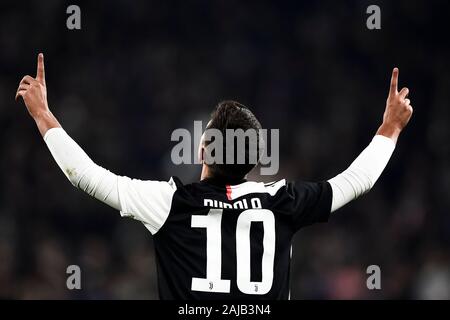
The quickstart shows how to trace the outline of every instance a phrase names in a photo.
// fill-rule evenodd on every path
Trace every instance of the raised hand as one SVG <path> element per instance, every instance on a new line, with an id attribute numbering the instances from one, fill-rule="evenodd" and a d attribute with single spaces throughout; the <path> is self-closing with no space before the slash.
<path id="1" fill-rule="evenodd" d="M 409 89 L 405 87 L 398 91 L 398 83 L 399 69 L 394 67 L 392 74 L 389 93 L 386 104 L 386 107 L 383 118 L 383 123 L 377 133 L 388 137 L 396 141 L 400 133 L 408 123 L 413 113 L 413 109 L 411 105 L 411 101 L 407 97 L 409 93 Z"/>
<path id="2" fill-rule="evenodd" d="M 47 94 L 45 78 L 44 57 L 41 52 L 38 56 L 36 77 L 34 78 L 28 75 L 24 76 L 21 81 L 17 90 L 15 98 L 17 100 L 20 96 L 24 101 L 28 111 L 33 118 L 40 116 L 41 114 L 49 112 L 47 100 Z"/>
<path id="3" fill-rule="evenodd" d="M 17 90 L 15 98 L 16 100 L 21 96 L 29 113 L 35 121 L 38 128 L 43 137 L 50 128 L 61 127 L 57 120 L 50 111 L 48 106 L 44 64 L 44 57 L 41 52 L 38 56 L 36 77 L 34 78 L 28 75 L 24 76 L 21 81 Z"/>

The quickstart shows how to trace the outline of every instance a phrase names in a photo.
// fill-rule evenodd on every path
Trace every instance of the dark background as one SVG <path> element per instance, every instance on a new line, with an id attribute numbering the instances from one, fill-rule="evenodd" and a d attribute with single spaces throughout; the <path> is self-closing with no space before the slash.
<path id="1" fill-rule="evenodd" d="M 118 213 L 72 187 L 52 159 L 23 104 L 14 102 L 15 89 L 24 74 L 35 76 L 37 52 L 45 53 L 49 105 L 66 130 L 97 163 L 117 173 L 139 178 L 165 180 L 176 174 L 186 183 L 198 180 L 200 171 L 198 166 L 175 166 L 170 162 L 171 132 L 180 127 L 192 129 L 194 120 L 205 120 L 217 102 L 224 99 L 234 99 L 250 106 L 265 128 L 280 128 L 281 169 L 277 177 L 251 177 L 267 181 L 280 178 L 312 180 L 328 179 L 346 168 L 370 141 L 381 121 L 387 95 L 391 70 L 395 66 L 400 67 L 400 86 L 409 86 L 414 113 L 385 172 L 370 193 L 335 213 L 329 223 L 304 229 L 295 237 L 292 271 L 292 298 L 348 299 L 365 298 L 450 299 L 450 151 L 449 142 L 450 99 L 449 32 L 450 3 L 446 1 L 301 1 L 269 3 L 258 1 L 109 1 L 70 2 L 52 1 L 1 1 L 0 11 L 0 298 L 125 298 L 150 299 L 158 297 L 151 235 L 139 222 L 119 217 Z M 82 271 L 82 291 L 69 291 L 66 287 L 66 266 L 78 264 Z M 382 290 L 369 291 L 366 287 L 366 267 L 372 264 L 380 265 L 382 275 Z M 382 30 L 366 29 L 366 9 L 371 3 L 381 6 Z M 80 5 L 82 29 L 71 31 L 66 28 L 66 9 L 69 4 Z"/>

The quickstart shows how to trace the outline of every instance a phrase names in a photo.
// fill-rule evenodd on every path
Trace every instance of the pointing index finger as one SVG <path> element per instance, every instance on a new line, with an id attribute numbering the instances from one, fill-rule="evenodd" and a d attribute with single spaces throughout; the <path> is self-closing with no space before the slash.
<path id="1" fill-rule="evenodd" d="M 391 78 L 390 91 L 390 95 L 396 94 L 398 89 L 398 80 L 399 70 L 396 66 L 393 70 Z"/>
<path id="2" fill-rule="evenodd" d="M 45 85 L 45 74 L 44 61 L 44 57 L 42 53 L 39 53 L 38 57 L 37 66 L 37 71 L 36 80 L 40 82 L 41 84 Z"/>

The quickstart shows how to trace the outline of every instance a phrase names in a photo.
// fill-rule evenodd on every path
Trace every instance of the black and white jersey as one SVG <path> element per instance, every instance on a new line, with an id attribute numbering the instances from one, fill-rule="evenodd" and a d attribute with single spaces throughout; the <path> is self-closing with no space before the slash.
<path id="1" fill-rule="evenodd" d="M 235 185 L 226 185 L 211 179 L 185 185 L 175 176 L 168 182 L 144 181 L 124 179 L 119 184 L 119 192 L 123 215 L 139 219 L 154 235 L 160 299 L 289 299 L 290 254 L 292 237 L 300 228 L 314 223 L 327 221 L 331 210 L 332 192 L 328 182 L 287 182 L 283 180 L 267 184 L 257 182 L 243 181 Z"/>
<path id="2" fill-rule="evenodd" d="M 123 216 L 129 216 L 141 221 L 154 236 L 160 293 L 161 299 L 287 299 L 289 295 L 289 274 L 291 241 L 293 236 L 300 228 L 314 223 L 327 221 L 329 214 L 370 189 L 383 171 L 395 147 L 395 141 L 377 134 L 372 141 L 345 171 L 326 182 L 287 182 L 283 180 L 268 184 L 246 181 L 241 181 L 232 185 L 210 179 L 185 185 L 176 177 L 167 182 L 138 180 L 116 175 L 94 163 L 87 155 L 67 134 L 62 128 L 52 128 L 46 132 L 44 139 L 57 163 L 71 183 L 92 196 L 120 211 Z"/>
<path id="3" fill-rule="evenodd" d="M 327 221 L 329 214 L 370 189 L 383 171 L 395 147 L 395 142 L 387 137 L 377 135 L 361 154 L 354 160 L 348 169 L 326 182 L 287 182 L 283 180 L 267 184 L 247 181 L 243 181 L 230 185 L 211 179 L 186 185 L 174 177 L 167 182 L 138 180 L 116 175 L 94 163 L 80 147 L 67 134 L 62 128 L 52 128 L 46 132 L 44 139 L 57 163 L 71 183 L 92 196 L 120 211 L 123 216 L 129 216 L 141 221 L 154 236 L 159 280 L 160 298 L 168 299 L 287 299 L 289 295 L 289 274 L 291 239 L 300 228 L 314 223 Z"/>

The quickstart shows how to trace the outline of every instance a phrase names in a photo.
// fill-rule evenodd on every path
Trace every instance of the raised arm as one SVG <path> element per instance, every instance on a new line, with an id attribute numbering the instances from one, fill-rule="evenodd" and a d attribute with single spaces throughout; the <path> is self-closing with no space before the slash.
<path id="1" fill-rule="evenodd" d="M 333 192 L 332 207 L 333 212 L 371 189 L 381 174 L 388 162 L 393 152 L 399 136 L 402 131 L 409 121 L 412 115 L 413 109 L 410 101 L 407 97 L 409 92 L 409 88 L 403 88 L 398 92 L 398 78 L 399 72 L 398 68 L 394 68 L 392 74 L 390 88 L 382 123 L 372 141 L 345 171 L 333 178 L 329 180 Z"/>
<path id="2" fill-rule="evenodd" d="M 23 78 L 20 83 L 16 95 L 16 100 L 20 97 L 22 97 L 29 113 L 34 120 L 52 155 L 66 176 L 74 186 L 79 188 L 116 209 L 121 210 L 121 206 L 118 193 L 118 176 L 95 164 L 88 156 L 66 133 L 48 107 L 47 96 L 47 91 L 45 78 L 44 57 L 41 52 L 38 56 L 36 77 L 34 78 L 28 75 Z"/>
<path id="3" fill-rule="evenodd" d="M 63 172 L 73 185 L 99 200 L 120 211 L 123 216 L 130 216 L 143 222 L 152 233 L 156 233 L 165 221 L 170 210 L 171 200 L 177 186 L 172 180 L 168 182 L 158 181 L 145 181 L 133 179 L 123 176 L 119 176 L 94 163 L 82 149 L 63 129 L 48 107 L 43 54 L 38 54 L 37 74 L 35 78 L 27 75 L 20 82 L 16 95 L 16 99 L 22 97 L 29 113 L 34 120 L 52 155 Z"/>

